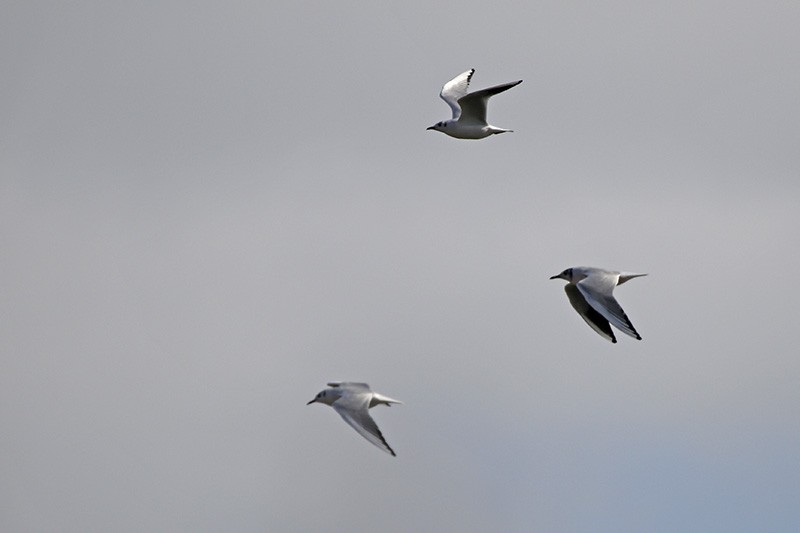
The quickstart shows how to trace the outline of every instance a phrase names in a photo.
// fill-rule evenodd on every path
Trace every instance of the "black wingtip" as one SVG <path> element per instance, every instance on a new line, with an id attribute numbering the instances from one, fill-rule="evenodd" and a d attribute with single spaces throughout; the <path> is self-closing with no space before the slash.
<path id="1" fill-rule="evenodd" d="M 388 444 L 385 439 L 381 436 L 381 439 L 383 443 L 386 447 L 390 454 L 394 457 L 396 457 L 396 454 L 392 448 Z"/>

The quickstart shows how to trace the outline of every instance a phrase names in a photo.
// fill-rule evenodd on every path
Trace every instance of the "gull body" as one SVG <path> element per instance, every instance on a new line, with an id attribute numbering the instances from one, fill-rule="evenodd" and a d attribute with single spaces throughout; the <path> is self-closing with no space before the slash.
<path id="1" fill-rule="evenodd" d="M 549 279 L 566 279 L 565 291 L 572 306 L 593 330 L 613 343 L 617 343 L 611 324 L 630 336 L 641 341 L 641 337 L 613 295 L 613 291 L 615 287 L 633 278 L 648 275 L 642 274 L 613 271 L 590 267 L 571 267 Z"/>
<path id="2" fill-rule="evenodd" d="M 365 383 L 349 382 L 329 382 L 327 388 L 317 394 L 307 405 L 314 403 L 320 403 L 330 405 L 342 418 L 348 424 L 367 440 L 382 450 L 393 456 L 397 456 L 384 438 L 377 425 L 369 414 L 368 409 L 381 404 L 389 406 L 394 403 L 401 404 L 404 403 L 371 391 L 369 385 Z"/>
<path id="3" fill-rule="evenodd" d="M 442 88 L 439 96 L 452 108 L 452 119 L 441 121 L 427 129 L 442 132 L 452 137 L 460 139 L 481 139 L 491 135 L 514 131 L 507 129 L 499 128 L 488 124 L 486 120 L 488 100 L 492 96 L 505 91 L 521 83 L 522 80 L 507 83 L 470 93 L 466 93 L 475 69 L 470 69 L 447 82 Z"/>

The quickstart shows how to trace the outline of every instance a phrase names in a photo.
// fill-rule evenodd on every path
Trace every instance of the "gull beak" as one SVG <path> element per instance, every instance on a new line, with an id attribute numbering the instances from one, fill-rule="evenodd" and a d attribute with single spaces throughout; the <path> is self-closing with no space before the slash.
<path id="1" fill-rule="evenodd" d="M 435 129 L 435 126 L 431 126 L 427 128 L 425 129 L 427 130 L 431 130 Z"/>
<path id="2" fill-rule="evenodd" d="M 312 399 L 311 401 L 307 402 L 307 404 L 305 405 L 309 405 L 316 402 L 316 398 Z"/>
<path id="3" fill-rule="evenodd" d="M 555 275 L 548 278 L 551 280 L 560 278 L 560 275 Z"/>

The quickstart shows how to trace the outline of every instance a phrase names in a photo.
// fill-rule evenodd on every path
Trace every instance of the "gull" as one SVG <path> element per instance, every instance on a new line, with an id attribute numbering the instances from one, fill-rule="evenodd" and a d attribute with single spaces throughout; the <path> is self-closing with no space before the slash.
<path id="1" fill-rule="evenodd" d="M 605 338 L 613 343 L 618 342 L 610 326 L 612 324 L 623 332 L 641 341 L 641 336 L 637 333 L 633 325 L 613 295 L 614 287 L 623 283 L 633 278 L 648 275 L 613 271 L 590 267 L 572 267 L 549 279 L 564 279 L 568 282 L 565 288 L 569 301 L 573 307 L 592 329 Z"/>
<path id="2" fill-rule="evenodd" d="M 329 405 L 352 427 L 362 436 L 379 448 L 395 457 L 396 455 L 384 438 L 377 425 L 369 414 L 368 409 L 382 403 L 390 407 L 392 403 L 402 404 L 403 402 L 372 392 L 368 384 L 352 382 L 330 382 L 326 384 L 331 387 L 322 391 L 306 404 L 321 403 Z"/>
<path id="3" fill-rule="evenodd" d="M 452 119 L 439 122 L 426 130 L 440 131 L 452 137 L 462 139 L 481 139 L 491 135 L 514 131 L 500 128 L 488 124 L 486 119 L 488 99 L 492 96 L 505 91 L 521 83 L 520 80 L 499 85 L 467 94 L 468 87 L 475 69 L 470 69 L 447 82 L 442 88 L 440 96 L 452 109 Z"/>

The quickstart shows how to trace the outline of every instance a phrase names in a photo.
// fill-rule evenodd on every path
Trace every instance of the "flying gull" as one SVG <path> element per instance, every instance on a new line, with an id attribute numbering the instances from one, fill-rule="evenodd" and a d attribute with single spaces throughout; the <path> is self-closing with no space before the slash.
<path id="1" fill-rule="evenodd" d="M 612 271 L 589 267 L 572 267 L 549 279 L 564 279 L 568 282 L 565 288 L 569 301 L 573 307 L 592 329 L 605 338 L 613 343 L 618 342 L 610 326 L 612 324 L 623 332 L 641 341 L 641 337 L 613 295 L 614 287 L 634 278 L 647 275 L 641 274 Z"/>
<path id="2" fill-rule="evenodd" d="M 462 139 L 481 139 L 491 135 L 514 131 L 500 128 L 488 124 L 486 120 L 488 99 L 492 96 L 505 91 L 521 83 L 522 80 L 506 83 L 467 94 L 468 87 L 475 70 L 471 69 L 454 78 L 445 84 L 440 93 L 440 97 L 452 108 L 452 119 L 441 121 L 426 129 L 440 131 L 452 137 Z"/>
<path id="3" fill-rule="evenodd" d="M 389 406 L 393 403 L 402 404 L 402 402 L 371 391 L 369 385 L 365 383 L 347 382 L 331 382 L 327 384 L 330 388 L 320 391 L 307 405 L 314 403 L 321 403 L 332 406 L 340 416 L 363 437 L 379 448 L 395 457 L 396 455 L 383 436 L 377 425 L 370 415 L 368 409 L 380 404 Z"/>

